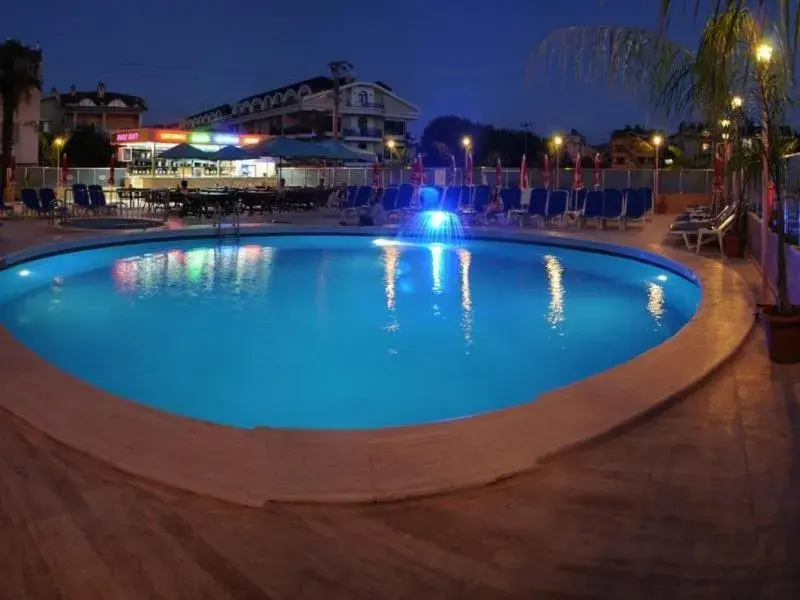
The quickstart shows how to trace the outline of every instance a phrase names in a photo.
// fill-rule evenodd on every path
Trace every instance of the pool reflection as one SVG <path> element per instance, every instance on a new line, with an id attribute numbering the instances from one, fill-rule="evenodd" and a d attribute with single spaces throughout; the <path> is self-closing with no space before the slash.
<path id="1" fill-rule="evenodd" d="M 559 324 L 564 321 L 564 302 L 565 290 L 563 282 L 563 275 L 564 269 L 558 258 L 552 255 L 545 255 L 544 260 L 545 268 L 549 287 L 550 299 L 546 319 L 552 328 L 557 328 Z"/>

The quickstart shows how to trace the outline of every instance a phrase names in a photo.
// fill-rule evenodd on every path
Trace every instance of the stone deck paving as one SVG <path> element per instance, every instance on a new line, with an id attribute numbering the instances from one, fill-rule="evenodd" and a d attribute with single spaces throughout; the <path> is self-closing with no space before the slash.
<path id="1" fill-rule="evenodd" d="M 766 360 L 762 331 L 756 329 L 738 355 L 701 387 L 649 421 L 591 447 L 554 458 L 538 470 L 489 486 L 447 495 L 383 505 L 337 506 L 271 505 L 264 509 L 248 509 L 175 491 L 132 478 L 56 443 L 8 414 L 0 414 L 0 599 L 273 598 L 609 598 L 800 598 L 800 367 L 775 367 Z M 0 228 L 0 255 L 65 233 L 32 222 L 11 222 Z M 656 220 L 644 231 L 601 231 L 582 235 L 645 246 L 658 242 L 664 223 Z M 756 281 L 750 266 L 744 261 L 736 267 Z"/>

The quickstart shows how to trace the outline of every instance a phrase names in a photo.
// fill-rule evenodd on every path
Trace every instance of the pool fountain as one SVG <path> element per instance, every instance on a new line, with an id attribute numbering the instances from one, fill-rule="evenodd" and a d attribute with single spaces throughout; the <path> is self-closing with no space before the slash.
<path id="1" fill-rule="evenodd" d="M 449 245 L 462 243 L 464 236 L 464 232 L 459 216 L 451 212 L 440 210 L 429 210 L 414 214 L 408 222 L 399 228 L 398 237 L 415 239 L 425 243 L 445 244 Z"/>

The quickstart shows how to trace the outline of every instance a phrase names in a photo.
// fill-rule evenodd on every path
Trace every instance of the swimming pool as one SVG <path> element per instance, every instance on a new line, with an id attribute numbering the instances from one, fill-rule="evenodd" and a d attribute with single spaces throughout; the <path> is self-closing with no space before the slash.
<path id="1" fill-rule="evenodd" d="M 116 395 L 172 413 L 241 428 L 367 429 L 435 422 L 471 416 L 530 402 L 543 393 L 588 377 L 626 361 L 671 337 L 692 317 L 700 301 L 700 287 L 675 272 L 629 258 L 553 246 L 470 239 L 459 246 L 405 243 L 393 239 L 334 235 L 287 235 L 244 238 L 240 244 L 219 244 L 216 239 L 174 240 L 114 246 L 51 256 L 18 265 L 0 272 L 0 322 L 20 341 L 62 369 Z"/>

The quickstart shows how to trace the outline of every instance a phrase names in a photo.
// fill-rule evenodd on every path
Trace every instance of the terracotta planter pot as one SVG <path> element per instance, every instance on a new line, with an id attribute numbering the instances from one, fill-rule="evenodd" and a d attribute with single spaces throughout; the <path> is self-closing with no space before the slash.
<path id="1" fill-rule="evenodd" d="M 762 314 L 766 337 L 768 353 L 772 362 L 779 364 L 800 364 L 800 310 L 796 310 L 790 315 L 781 315 L 776 313 L 776 307 L 772 306 L 763 309 Z"/>
<path id="2" fill-rule="evenodd" d="M 733 234 L 728 234 L 723 239 L 723 250 L 726 257 L 731 258 L 743 258 L 746 245 L 746 239 L 744 236 Z"/>

